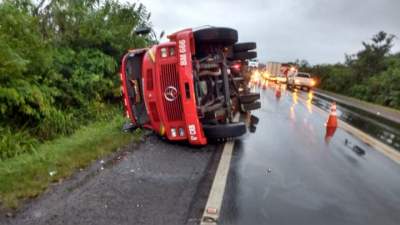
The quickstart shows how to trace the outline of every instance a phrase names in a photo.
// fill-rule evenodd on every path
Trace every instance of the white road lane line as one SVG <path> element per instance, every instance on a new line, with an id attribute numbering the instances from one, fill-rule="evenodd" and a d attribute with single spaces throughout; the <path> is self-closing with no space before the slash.
<path id="1" fill-rule="evenodd" d="M 213 225 L 217 224 L 219 217 L 226 185 L 229 172 L 230 166 L 234 145 L 234 139 L 233 141 L 229 141 L 224 144 L 224 147 L 213 182 L 203 214 L 201 221 L 201 225 Z M 234 122 L 238 122 L 240 114 L 239 113 L 234 117 Z"/>

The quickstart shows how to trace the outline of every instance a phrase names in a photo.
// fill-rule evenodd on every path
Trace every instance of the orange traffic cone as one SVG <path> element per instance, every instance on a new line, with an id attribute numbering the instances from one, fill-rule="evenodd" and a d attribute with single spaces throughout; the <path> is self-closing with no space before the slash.
<path id="1" fill-rule="evenodd" d="M 276 90 L 275 94 L 276 98 L 280 98 L 281 96 L 281 89 L 280 84 L 279 84 L 276 89 Z"/>
<path id="2" fill-rule="evenodd" d="M 330 112 L 327 123 L 326 122 L 326 127 L 332 128 L 336 128 L 337 126 L 337 117 L 336 108 L 336 104 L 337 103 L 333 102 L 330 108 Z"/>
<path id="3" fill-rule="evenodd" d="M 326 143 L 329 143 L 333 136 L 336 130 L 336 127 L 326 127 L 326 131 L 325 140 Z"/>
<path id="4" fill-rule="evenodd" d="M 267 89 L 267 81 L 264 80 L 262 87 L 264 90 Z"/>

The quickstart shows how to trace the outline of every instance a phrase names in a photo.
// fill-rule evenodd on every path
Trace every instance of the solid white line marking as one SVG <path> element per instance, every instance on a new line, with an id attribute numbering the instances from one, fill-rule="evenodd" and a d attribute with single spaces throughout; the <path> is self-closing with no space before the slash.
<path id="1" fill-rule="evenodd" d="M 225 143 L 223 150 L 215 176 L 213 182 L 202 218 L 201 219 L 201 225 L 213 225 L 217 224 L 219 217 L 226 185 L 227 181 L 227 177 L 229 172 L 230 166 L 234 145 L 234 139 L 233 141 L 229 141 Z M 234 117 L 234 122 L 238 122 L 240 114 L 236 114 L 235 119 Z"/>

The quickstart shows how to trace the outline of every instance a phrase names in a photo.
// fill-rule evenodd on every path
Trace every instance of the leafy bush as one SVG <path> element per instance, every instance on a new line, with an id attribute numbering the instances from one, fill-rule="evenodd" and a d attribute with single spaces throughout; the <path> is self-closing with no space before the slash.
<path id="1" fill-rule="evenodd" d="M 136 27 L 142 25 L 148 25 L 149 15 L 143 5 L 129 4 L 122 4 L 115 0 L 94 1 L 90 0 L 71 1 L 67 0 L 35 1 L 25 0 L 5 0 L 0 2 L 0 112 L 0 124 L 2 128 L 0 135 L 2 157 L 10 157 L 21 152 L 28 152 L 32 150 L 36 139 L 40 141 L 48 140 L 61 135 L 69 135 L 82 125 L 106 116 L 109 111 L 110 103 L 119 95 L 118 66 L 121 57 L 127 48 L 142 47 L 151 41 L 148 37 L 138 37 L 131 31 Z"/>
<path id="2" fill-rule="evenodd" d="M 4 128 L 0 127 L 0 161 L 9 158 L 25 153 L 30 153 L 34 152 L 38 142 L 36 139 L 31 137 L 27 132 L 21 131 L 14 131 L 9 128 Z"/>
<path id="3" fill-rule="evenodd" d="M 367 82 L 368 91 L 366 95 L 372 97 L 368 100 L 387 106 L 396 108 L 400 108 L 400 57 L 392 57 L 388 66 L 388 69 L 380 73 L 376 76 L 369 78 Z"/>
<path id="4" fill-rule="evenodd" d="M 68 135 L 72 134 L 75 129 L 79 127 L 78 121 L 73 119 L 73 113 L 65 113 L 59 110 L 53 109 L 48 112 L 48 113 L 40 122 L 37 127 L 33 129 L 33 133 L 42 140 L 46 140 L 51 139 L 60 135 Z"/>

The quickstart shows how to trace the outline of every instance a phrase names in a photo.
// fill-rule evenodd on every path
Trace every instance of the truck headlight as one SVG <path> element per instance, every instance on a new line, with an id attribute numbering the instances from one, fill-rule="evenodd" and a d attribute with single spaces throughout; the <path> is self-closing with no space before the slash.
<path id="1" fill-rule="evenodd" d="M 185 131 L 184 128 L 179 128 L 179 136 L 181 136 L 181 137 L 185 135 Z"/>
<path id="2" fill-rule="evenodd" d="M 167 49 L 168 48 L 161 48 L 161 56 L 162 58 L 166 58 L 168 56 Z"/>
<path id="3" fill-rule="evenodd" d="M 177 132 L 176 128 L 171 128 L 171 135 L 172 137 L 176 137 L 177 135 L 177 134 L 176 130 Z"/>

